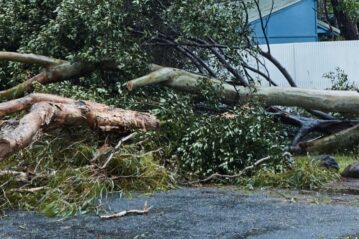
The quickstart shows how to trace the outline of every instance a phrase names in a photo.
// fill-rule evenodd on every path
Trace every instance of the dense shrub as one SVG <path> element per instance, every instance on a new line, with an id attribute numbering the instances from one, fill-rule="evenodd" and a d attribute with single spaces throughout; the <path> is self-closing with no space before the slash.
<path id="1" fill-rule="evenodd" d="M 196 175 L 203 176 L 215 173 L 228 174 L 234 174 L 245 167 L 266 156 L 272 156 L 272 165 L 279 164 L 284 148 L 284 137 L 272 120 L 265 111 L 258 107 L 248 108 L 236 109 L 230 117 L 221 116 L 209 117 L 202 117 L 189 126 L 185 134 L 180 143 L 180 146 L 177 151 L 181 158 L 181 165 L 184 170 Z"/>
<path id="2" fill-rule="evenodd" d="M 252 102 L 242 107 L 235 108 L 233 112 L 224 114 L 208 113 L 200 114 L 193 111 L 193 105 L 196 99 L 187 96 L 183 96 L 176 94 L 170 94 L 167 98 L 163 98 L 161 105 L 153 112 L 165 122 L 160 131 L 147 133 L 152 136 L 153 142 L 157 142 L 157 147 L 162 147 L 168 145 L 167 151 L 170 158 L 173 153 L 178 157 L 178 166 L 184 175 L 189 176 L 202 177 L 213 173 L 232 174 L 236 173 L 245 167 L 264 157 L 268 156 L 272 156 L 271 165 L 274 166 L 280 164 L 286 143 L 286 138 L 283 132 L 258 102 Z M 218 109 L 219 103 L 218 98 L 221 95 L 216 93 L 219 89 L 215 89 L 208 87 L 203 87 L 207 93 L 203 103 L 208 103 L 214 110 Z"/>

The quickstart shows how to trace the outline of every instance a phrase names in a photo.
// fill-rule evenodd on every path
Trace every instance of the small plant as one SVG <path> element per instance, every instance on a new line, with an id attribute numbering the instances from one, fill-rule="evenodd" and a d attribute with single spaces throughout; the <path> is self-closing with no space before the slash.
<path id="1" fill-rule="evenodd" d="M 330 72 L 323 75 L 323 77 L 328 79 L 331 80 L 332 86 L 330 89 L 333 90 L 351 90 L 358 91 L 358 87 L 355 83 L 350 81 L 348 76 L 344 71 L 344 70 L 338 67 L 335 70 L 335 72 Z"/>

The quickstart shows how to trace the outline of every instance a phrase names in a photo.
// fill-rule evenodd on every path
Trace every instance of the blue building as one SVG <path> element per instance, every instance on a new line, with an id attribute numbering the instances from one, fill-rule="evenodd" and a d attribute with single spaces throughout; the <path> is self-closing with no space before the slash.
<path id="1" fill-rule="evenodd" d="M 310 42 L 318 41 L 321 35 L 330 35 L 332 34 L 339 35 L 340 33 L 339 29 L 330 26 L 317 18 L 317 0 L 259 0 L 259 4 L 264 24 L 268 23 L 266 27 L 266 31 L 270 44 L 277 43 Z M 253 27 L 255 37 L 258 41 L 261 44 L 265 43 L 264 35 L 262 29 L 258 11 L 256 7 L 249 10 L 249 21 Z"/>

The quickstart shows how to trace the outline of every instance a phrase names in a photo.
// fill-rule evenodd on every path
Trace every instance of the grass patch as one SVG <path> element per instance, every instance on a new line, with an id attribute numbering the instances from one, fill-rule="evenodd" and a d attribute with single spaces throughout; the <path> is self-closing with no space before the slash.
<path id="1" fill-rule="evenodd" d="M 343 172 L 344 169 L 348 166 L 358 161 L 359 159 L 357 155 L 340 155 L 338 154 L 333 156 L 338 164 L 339 166 L 339 173 Z M 295 157 L 299 159 L 305 160 L 309 158 L 309 156 L 297 156 L 299 157 Z"/>
<path id="2" fill-rule="evenodd" d="M 358 161 L 359 160 L 358 156 L 354 155 L 356 156 L 335 155 L 334 157 L 339 165 L 339 171 L 342 172 L 348 166 Z"/>
<path id="3" fill-rule="evenodd" d="M 134 191 L 152 192 L 158 190 L 165 190 L 172 187 L 173 179 L 170 173 L 156 160 L 158 152 L 145 152 L 141 146 L 135 143 L 124 145 L 116 152 L 108 165 L 102 168 L 112 150 L 111 143 L 116 144 L 118 139 L 114 136 L 103 137 L 98 133 L 83 129 L 75 128 L 70 131 L 63 131 L 46 135 L 29 147 L 23 150 L 4 161 L 0 162 L 0 171 L 9 170 L 18 172 L 26 176 L 12 175 L 6 175 L 0 176 L 0 191 L 3 195 L 0 199 L 0 209 L 14 208 L 40 211 L 49 216 L 56 216 L 65 217 L 76 214 L 99 210 L 98 203 L 107 193 L 117 191 L 125 192 Z M 107 144 L 102 145 L 106 140 Z"/>
<path id="4" fill-rule="evenodd" d="M 252 187 L 272 187 L 294 189 L 319 189 L 323 187 L 326 183 L 339 179 L 340 175 L 334 171 L 325 169 L 319 165 L 318 161 L 312 158 L 308 157 L 300 157 L 295 159 L 294 163 L 287 169 L 277 172 L 265 168 L 258 171 L 251 177 L 245 179 L 242 183 L 247 186 Z"/>

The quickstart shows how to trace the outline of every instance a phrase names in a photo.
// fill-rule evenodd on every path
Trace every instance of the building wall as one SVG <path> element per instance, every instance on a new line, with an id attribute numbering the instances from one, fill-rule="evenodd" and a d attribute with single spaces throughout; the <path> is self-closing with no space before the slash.
<path id="1" fill-rule="evenodd" d="M 317 31 L 316 0 L 303 0 L 286 8 L 272 14 L 269 21 L 267 28 L 267 35 L 269 36 L 269 40 L 271 44 L 279 43 L 302 42 L 313 42 L 318 40 Z M 264 36 L 261 27 L 260 21 L 257 20 L 252 23 L 253 25 L 254 33 L 260 44 L 264 44 L 265 42 Z"/>

